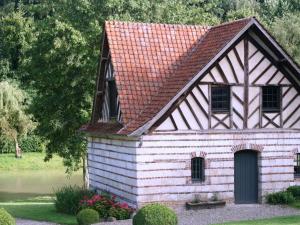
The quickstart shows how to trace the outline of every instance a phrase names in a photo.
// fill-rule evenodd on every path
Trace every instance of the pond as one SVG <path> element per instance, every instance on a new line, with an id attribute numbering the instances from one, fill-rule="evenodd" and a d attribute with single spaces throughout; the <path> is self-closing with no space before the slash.
<path id="1" fill-rule="evenodd" d="M 53 195 L 54 190 L 66 185 L 75 185 L 83 186 L 82 178 L 82 174 L 79 172 L 74 173 L 69 177 L 62 171 L 48 171 L 22 171 L 20 172 L 0 171 L 0 202 L 5 201 L 18 199 L 23 199 L 37 196 L 48 195 Z"/>

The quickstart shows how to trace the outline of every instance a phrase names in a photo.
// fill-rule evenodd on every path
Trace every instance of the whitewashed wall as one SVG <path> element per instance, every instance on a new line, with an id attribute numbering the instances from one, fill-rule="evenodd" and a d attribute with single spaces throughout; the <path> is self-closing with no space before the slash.
<path id="1" fill-rule="evenodd" d="M 131 205 L 135 207 L 137 199 L 137 173 L 136 152 L 139 142 L 100 138 L 89 138 L 88 147 L 88 170 L 89 184 L 90 188 L 109 192 L 114 194 Z"/>
<path id="2" fill-rule="evenodd" d="M 176 202 L 182 203 L 188 200 L 193 200 L 199 193 L 202 199 L 209 199 L 215 192 L 221 200 L 233 201 L 234 197 L 234 150 L 243 143 L 247 148 L 255 146 L 259 149 L 263 149 L 259 155 L 259 193 L 261 197 L 267 193 L 284 189 L 298 181 L 294 181 L 294 155 L 300 145 L 300 133 L 293 130 L 271 130 L 265 131 L 254 130 L 241 132 L 231 131 L 224 133 L 220 131 L 210 132 L 158 132 L 151 135 L 143 136 L 141 141 L 130 141 L 106 139 L 90 139 L 88 153 L 88 159 L 90 187 L 114 193 L 130 204 L 136 206 L 140 206 L 146 203 L 157 201 L 171 203 Z M 205 156 L 205 183 L 192 183 L 191 178 L 190 159 L 194 156 Z"/>
<path id="3" fill-rule="evenodd" d="M 234 199 L 234 150 L 238 145 L 243 144 L 247 146 L 256 146 L 256 148 L 263 148 L 258 158 L 259 166 L 259 193 L 261 197 L 267 193 L 281 190 L 294 184 L 294 159 L 295 149 L 299 148 L 300 144 L 300 132 L 276 130 L 262 132 L 257 131 L 234 132 L 234 131 L 223 133 L 218 132 L 202 133 L 185 133 L 179 132 L 163 133 L 144 136 L 142 144 L 137 150 L 137 178 L 138 194 L 137 199 L 140 204 L 154 201 L 165 202 L 171 202 L 175 201 L 184 202 L 188 200 L 193 200 L 195 194 L 199 194 L 204 199 L 210 198 L 214 193 L 218 194 L 219 198 L 231 201 Z M 205 156 L 205 182 L 201 183 L 192 183 L 191 178 L 190 161 L 193 155 L 201 156 Z"/>

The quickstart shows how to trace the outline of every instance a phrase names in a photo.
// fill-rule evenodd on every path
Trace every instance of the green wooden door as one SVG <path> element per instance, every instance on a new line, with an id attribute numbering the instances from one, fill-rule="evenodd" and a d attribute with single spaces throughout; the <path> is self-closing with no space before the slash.
<path id="1" fill-rule="evenodd" d="M 258 174 L 257 155 L 256 151 L 246 150 L 235 153 L 234 160 L 234 185 L 235 203 L 241 204 L 258 203 Z"/>

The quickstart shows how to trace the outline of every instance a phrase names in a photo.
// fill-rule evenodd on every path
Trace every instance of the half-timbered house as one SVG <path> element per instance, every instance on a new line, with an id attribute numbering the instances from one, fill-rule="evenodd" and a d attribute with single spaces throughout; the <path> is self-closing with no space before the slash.
<path id="1" fill-rule="evenodd" d="M 300 84 L 299 67 L 268 31 L 254 18 L 249 18 L 210 27 L 206 26 L 155 24 L 110 21 L 105 22 L 92 119 L 90 123 L 82 127 L 88 137 L 88 173 L 90 187 L 110 192 L 134 206 L 138 207 L 146 203 L 153 202 L 179 203 L 192 200 L 196 195 L 203 199 L 210 199 L 213 195 L 230 202 L 243 203 L 257 203 L 263 201 L 263 196 L 267 193 L 281 190 L 299 182 L 300 168 Z"/>

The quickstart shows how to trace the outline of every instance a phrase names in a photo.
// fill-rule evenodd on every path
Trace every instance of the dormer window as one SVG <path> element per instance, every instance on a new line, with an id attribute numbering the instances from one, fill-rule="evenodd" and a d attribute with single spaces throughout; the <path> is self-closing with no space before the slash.
<path id="1" fill-rule="evenodd" d="M 263 112 L 280 112 L 280 87 L 278 86 L 265 86 L 263 87 L 262 88 L 262 108 Z"/>
<path id="2" fill-rule="evenodd" d="M 116 118 L 118 113 L 117 110 L 117 92 L 116 83 L 114 79 L 113 80 L 109 80 L 107 81 L 108 85 L 109 99 L 109 112 L 110 118 Z"/>

